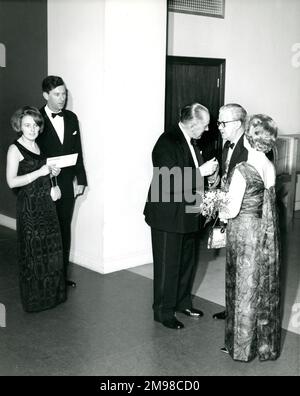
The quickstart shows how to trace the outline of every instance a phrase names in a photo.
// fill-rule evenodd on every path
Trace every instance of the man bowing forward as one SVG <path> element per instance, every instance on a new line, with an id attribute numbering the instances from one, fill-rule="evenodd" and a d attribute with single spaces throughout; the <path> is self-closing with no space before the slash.
<path id="1" fill-rule="evenodd" d="M 146 205 L 144 210 L 145 220 L 151 228 L 154 269 L 154 300 L 153 304 L 154 320 L 160 322 L 166 327 L 173 329 L 181 329 L 185 325 L 176 319 L 175 312 L 181 312 L 190 317 L 200 318 L 204 314 L 200 310 L 193 308 L 191 292 L 194 278 L 196 262 L 196 233 L 200 230 L 201 222 L 201 216 L 191 210 L 197 199 L 196 190 L 203 191 L 204 185 L 204 177 L 217 174 L 218 161 L 214 158 L 206 162 L 202 159 L 207 157 L 204 152 L 201 153 L 195 143 L 208 128 L 210 117 L 207 108 L 197 103 L 183 107 L 178 125 L 175 129 L 162 134 L 155 145 L 152 153 L 153 171 L 153 176 Z"/>

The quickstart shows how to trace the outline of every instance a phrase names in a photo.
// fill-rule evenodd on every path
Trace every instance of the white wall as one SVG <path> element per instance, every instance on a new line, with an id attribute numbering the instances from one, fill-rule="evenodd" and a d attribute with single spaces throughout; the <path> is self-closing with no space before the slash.
<path id="1" fill-rule="evenodd" d="M 226 58 L 225 103 L 234 102 L 240 103 L 251 113 L 261 112 L 271 115 L 277 122 L 281 133 L 285 134 L 294 133 L 300 133 L 300 65 L 291 62 L 296 55 L 292 50 L 295 43 L 300 43 L 300 0 L 226 0 L 226 6 L 225 19 L 223 19 L 176 13 L 169 13 L 169 30 L 168 55 L 199 57 Z"/>
<path id="2" fill-rule="evenodd" d="M 105 199 L 104 252 L 104 261 L 105 271 L 118 269 L 152 262 L 149 228 L 144 223 L 143 209 L 152 174 L 151 153 L 154 143 L 163 131 L 164 121 L 165 73 L 167 7 L 165 0 L 108 0 L 106 3 L 105 54 Z"/>
<path id="3" fill-rule="evenodd" d="M 104 27 L 105 3 L 101 1 L 85 0 L 48 0 L 48 73 L 62 76 L 65 81 L 70 93 L 68 108 L 77 114 L 80 122 L 85 163 L 89 186 L 84 197 L 77 199 L 73 221 L 73 230 L 71 260 L 75 262 L 99 271 L 101 267 L 103 248 L 103 229 L 104 219 L 103 196 L 103 147 L 101 137 L 103 133 L 102 117 L 103 113 L 103 91 L 104 67 L 103 63 L 104 49 Z"/>
<path id="4" fill-rule="evenodd" d="M 72 95 L 68 107 L 78 114 L 81 124 L 83 147 L 89 185 L 86 195 L 77 201 L 73 224 L 73 233 L 71 259 L 75 262 L 99 272 L 105 273 L 146 263 L 152 261 L 150 236 L 148 228 L 144 222 L 142 211 L 151 177 L 151 152 L 154 142 L 163 130 L 164 118 L 164 88 L 166 41 L 166 0 L 48 0 L 48 16 L 49 74 L 57 74 L 63 77 Z"/>

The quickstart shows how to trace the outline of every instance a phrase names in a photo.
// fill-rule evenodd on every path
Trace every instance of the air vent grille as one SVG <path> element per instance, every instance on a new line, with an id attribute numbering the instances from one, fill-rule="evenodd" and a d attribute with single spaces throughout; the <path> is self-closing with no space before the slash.
<path id="1" fill-rule="evenodd" d="M 225 10 L 225 0 L 168 0 L 168 9 L 169 11 L 185 13 L 195 14 L 209 16 L 213 17 L 224 18 Z"/>

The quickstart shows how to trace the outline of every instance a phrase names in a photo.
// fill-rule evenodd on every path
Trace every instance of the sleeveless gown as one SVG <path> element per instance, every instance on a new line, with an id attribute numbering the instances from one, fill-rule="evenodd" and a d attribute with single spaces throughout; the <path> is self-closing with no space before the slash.
<path id="1" fill-rule="evenodd" d="M 50 183 L 49 176 L 40 177 L 28 185 L 16 189 L 17 195 L 16 212 L 17 218 L 18 254 L 19 262 L 19 279 L 22 305 L 25 311 L 30 312 L 37 312 L 51 308 L 66 300 L 66 289 L 63 268 L 63 263 L 62 244 L 60 230 L 55 205 L 50 196 Z M 24 158 L 19 164 L 18 176 L 33 172 L 45 164 L 45 159 L 40 155 L 34 153 L 28 150 L 22 145 L 16 141 L 14 143 L 17 147 Z"/>
<path id="2" fill-rule="evenodd" d="M 280 312 L 279 246 L 278 237 L 279 232 L 275 198 L 275 188 L 265 189 L 263 181 L 256 169 L 245 161 L 236 166 L 246 181 L 246 189 L 239 215 L 235 218 L 229 220 L 227 228 L 226 287 L 226 297 L 227 317 L 225 327 L 225 345 L 233 359 L 247 362 L 258 356 L 260 360 L 274 360 L 278 358 L 280 353 L 280 339 L 281 335 Z"/>

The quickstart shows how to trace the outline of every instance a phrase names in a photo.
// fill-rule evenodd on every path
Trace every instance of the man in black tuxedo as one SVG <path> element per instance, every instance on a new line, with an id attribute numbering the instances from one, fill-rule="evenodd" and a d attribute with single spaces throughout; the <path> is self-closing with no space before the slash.
<path id="1" fill-rule="evenodd" d="M 221 183 L 225 185 L 228 176 L 237 164 L 248 160 L 248 152 L 243 143 L 247 113 L 245 109 L 238 104 L 228 104 L 220 107 L 219 113 L 218 126 L 224 142 L 222 156 L 221 173 Z M 214 313 L 213 318 L 223 320 L 226 318 L 226 310 L 215 314 Z"/>
<path id="2" fill-rule="evenodd" d="M 42 85 L 43 95 L 48 104 L 40 110 L 44 120 L 44 129 L 42 134 L 40 134 L 37 140 L 41 150 L 47 157 L 53 157 L 71 154 L 78 153 L 78 158 L 75 166 L 62 168 L 60 173 L 57 179 L 57 183 L 61 191 L 61 199 L 56 201 L 56 205 L 58 217 L 61 229 L 63 248 L 66 285 L 76 287 L 76 282 L 67 279 L 67 271 L 69 263 L 69 259 L 71 239 L 71 224 L 75 200 L 76 197 L 83 194 L 87 181 L 83 160 L 79 125 L 77 117 L 73 112 L 65 109 L 67 94 L 66 86 L 62 78 L 55 76 L 48 76 L 43 80 Z M 75 192 L 73 183 L 76 179 Z"/>
<path id="3" fill-rule="evenodd" d="M 205 153 L 201 153 L 195 143 L 208 128 L 210 118 L 208 110 L 197 102 L 182 109 L 179 124 L 174 130 L 163 133 L 155 144 L 152 154 L 154 171 L 146 205 L 144 210 L 145 220 L 151 228 L 154 269 L 154 297 L 153 308 L 155 320 L 172 329 L 181 329 L 185 325 L 176 319 L 175 312 L 181 312 L 191 317 L 198 318 L 203 317 L 203 312 L 192 307 L 192 298 L 191 293 L 196 265 L 196 236 L 201 226 L 201 216 L 193 211 L 192 207 L 197 201 L 195 190 L 204 190 L 204 177 L 214 174 L 218 166 L 217 160 L 213 158 L 204 163 Z"/>

